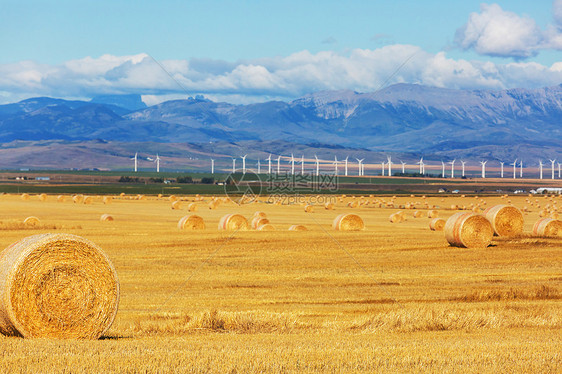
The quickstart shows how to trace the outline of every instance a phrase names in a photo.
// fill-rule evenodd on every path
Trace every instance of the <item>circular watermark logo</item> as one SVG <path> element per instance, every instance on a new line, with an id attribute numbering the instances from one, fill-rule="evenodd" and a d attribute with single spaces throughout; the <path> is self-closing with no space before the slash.
<path id="1" fill-rule="evenodd" d="M 255 202 L 262 193 L 262 182 L 259 175 L 249 171 L 245 173 L 232 173 L 228 175 L 224 182 L 224 189 L 225 193 L 230 199 L 232 201 L 240 205 L 247 204 Z"/>

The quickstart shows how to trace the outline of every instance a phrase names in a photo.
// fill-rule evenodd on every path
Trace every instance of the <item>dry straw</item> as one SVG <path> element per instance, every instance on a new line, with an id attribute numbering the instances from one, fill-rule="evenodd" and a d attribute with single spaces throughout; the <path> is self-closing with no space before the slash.
<path id="1" fill-rule="evenodd" d="M 63 195 L 58 195 L 57 198 L 57 202 L 64 203 L 65 201 L 65 196 Z"/>
<path id="2" fill-rule="evenodd" d="M 93 203 L 93 197 L 91 196 L 85 196 L 83 200 L 83 204 L 89 205 Z"/>
<path id="3" fill-rule="evenodd" d="M 39 201 L 43 202 L 47 200 L 47 194 L 43 193 L 39 194 L 38 197 Z"/>
<path id="4" fill-rule="evenodd" d="M 239 214 L 227 214 L 220 219 L 218 226 L 219 230 L 227 230 L 231 231 L 238 230 L 247 230 L 249 225 L 247 219 L 243 216 Z"/>
<path id="5" fill-rule="evenodd" d="M 73 202 L 77 204 L 81 204 L 84 200 L 84 196 L 80 194 L 78 195 L 74 195 L 73 198 Z"/>
<path id="6" fill-rule="evenodd" d="M 187 215 L 181 218 L 178 222 L 177 228 L 181 229 L 198 230 L 202 230 L 206 228 L 203 218 L 197 215 L 191 214 L 193 215 Z"/>
<path id="7" fill-rule="evenodd" d="M 251 222 L 251 226 L 253 229 L 257 229 L 259 226 L 270 223 L 270 221 L 266 218 L 257 216 L 253 218 Z"/>
<path id="8" fill-rule="evenodd" d="M 256 229 L 259 231 L 275 231 L 275 227 L 272 225 L 268 223 L 261 225 Z"/>
<path id="9" fill-rule="evenodd" d="M 460 212 L 451 216 L 446 222 L 444 229 L 447 241 L 453 246 L 471 248 L 485 248 L 490 244 L 493 236 L 493 229 L 491 223 L 483 216 L 468 212 Z"/>
<path id="10" fill-rule="evenodd" d="M 98 339 L 111 325 L 118 309 L 119 293 L 119 282 L 113 266 L 101 249 L 94 244 L 80 237 L 66 234 L 41 234 L 28 237 L 13 244 L 4 250 L 0 257 L 0 331 L 5 335 L 29 338 L 41 338 Z"/>
<path id="11" fill-rule="evenodd" d="M 312 205 L 307 205 L 304 207 L 304 211 L 307 213 L 312 213 L 314 210 L 314 206 Z"/>
<path id="12" fill-rule="evenodd" d="M 288 230 L 291 231 L 308 231 L 308 229 L 303 225 L 291 225 Z"/>
<path id="13" fill-rule="evenodd" d="M 197 204 L 193 203 L 189 203 L 191 204 L 188 204 L 187 209 L 189 212 L 193 212 L 197 211 Z"/>
<path id="14" fill-rule="evenodd" d="M 26 218 L 25 219 L 23 222 L 26 226 L 36 226 L 40 224 L 40 219 L 34 216 L 30 216 Z"/>
<path id="15" fill-rule="evenodd" d="M 413 215 L 414 218 L 421 218 L 423 215 L 422 211 L 417 210 L 417 211 L 414 212 Z"/>
<path id="16" fill-rule="evenodd" d="M 562 236 L 562 221 L 550 218 L 543 218 L 538 220 L 535 224 L 533 228 L 533 234 L 538 236 L 549 237 Z"/>
<path id="17" fill-rule="evenodd" d="M 173 202 L 177 200 L 177 197 L 174 195 L 170 195 L 169 197 L 169 201 L 172 202 Z"/>
<path id="18" fill-rule="evenodd" d="M 254 219 L 256 217 L 267 218 L 267 216 L 265 212 L 260 211 L 256 211 L 253 215 Z"/>
<path id="19" fill-rule="evenodd" d="M 339 214 L 334 220 L 332 226 L 334 230 L 345 231 L 356 231 L 363 230 L 365 227 L 364 223 L 360 216 L 353 214 Z"/>
<path id="20" fill-rule="evenodd" d="M 433 218 L 429 223 L 429 228 L 433 231 L 443 231 L 446 222 L 444 219 L 438 218 Z"/>
<path id="21" fill-rule="evenodd" d="M 334 204 L 331 202 L 326 202 L 324 206 L 326 210 L 333 210 L 334 208 Z"/>
<path id="22" fill-rule="evenodd" d="M 112 197 L 110 196 L 104 196 L 103 199 L 103 203 L 106 204 L 111 204 L 112 202 Z"/>
<path id="23" fill-rule="evenodd" d="M 114 221 L 114 217 L 109 214 L 102 214 L 100 218 L 100 221 L 103 222 L 109 222 Z"/>
<path id="24" fill-rule="evenodd" d="M 516 207 L 505 205 L 496 205 L 485 210 L 484 213 L 485 217 L 489 220 L 492 225 L 495 234 L 499 236 L 513 236 L 521 234 L 523 232 L 524 218 L 522 212 Z"/>
<path id="25" fill-rule="evenodd" d="M 176 201 L 174 200 L 171 205 L 171 209 L 176 210 L 177 210 L 181 209 L 181 205 L 180 201 Z"/>
<path id="26" fill-rule="evenodd" d="M 218 200 L 213 200 L 209 202 L 208 207 L 208 208 L 212 210 L 217 209 L 220 204 L 220 201 Z"/>
<path id="27" fill-rule="evenodd" d="M 21 196 L 21 200 L 26 201 L 28 201 L 30 198 L 29 194 L 25 193 L 24 192 Z"/>

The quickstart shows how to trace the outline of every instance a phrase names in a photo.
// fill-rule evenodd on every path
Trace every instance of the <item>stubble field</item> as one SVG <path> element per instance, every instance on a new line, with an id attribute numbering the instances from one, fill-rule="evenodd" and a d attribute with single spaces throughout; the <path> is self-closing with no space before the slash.
<path id="1" fill-rule="evenodd" d="M 103 339 L 96 341 L 73 341 L 0 337 L 1 350 L 0 371 L 96 373 L 115 372 L 389 372 L 560 372 L 562 367 L 562 238 L 538 238 L 529 234 L 543 207 L 562 205 L 562 198 L 515 196 L 509 198 L 514 206 L 527 206 L 524 235 L 514 238 L 496 238 L 488 249 L 450 248 L 442 232 L 429 231 L 427 213 L 422 203 L 438 207 L 439 215 L 445 219 L 455 213 L 450 205 L 487 207 L 508 202 L 506 197 L 396 197 L 395 208 L 374 207 L 373 202 L 383 197 L 363 198 L 369 205 L 346 207 L 353 198 L 335 199 L 335 211 L 318 206 L 308 214 L 300 204 L 278 206 L 261 201 L 250 204 L 221 203 L 217 209 L 208 209 L 209 198 L 199 202 L 196 214 L 204 218 L 207 228 L 199 231 L 178 230 L 177 223 L 194 197 L 184 197 L 181 210 L 172 210 L 168 198 L 147 197 L 145 201 L 118 197 L 105 206 L 99 196 L 90 204 L 75 204 L 69 196 L 61 203 L 51 194 L 44 202 L 33 196 L 26 202 L 17 195 L 2 195 L 0 201 L 2 207 L 0 248 L 35 233 L 62 232 L 83 236 L 102 247 L 115 266 L 121 285 L 120 307 L 115 322 Z M 250 219 L 255 211 L 264 211 L 277 231 L 218 231 L 219 218 L 228 213 L 239 213 Z M 361 215 L 367 228 L 359 232 L 336 232 L 330 227 L 335 216 L 347 212 Z M 403 209 L 407 220 L 399 224 L 389 222 L 389 215 L 411 201 L 419 209 Z M 26 227 L 18 223 L 31 215 L 41 219 L 40 227 Z M 286 230 L 293 224 L 304 224 L 310 231 L 296 232 Z M 112 214 L 114 222 L 100 222 L 101 214 Z M 416 210 L 422 210 L 423 218 L 412 218 Z"/>

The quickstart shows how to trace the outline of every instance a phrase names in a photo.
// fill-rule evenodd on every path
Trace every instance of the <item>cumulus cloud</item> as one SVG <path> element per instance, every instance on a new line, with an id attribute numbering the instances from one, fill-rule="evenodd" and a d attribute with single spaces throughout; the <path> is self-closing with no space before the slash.
<path id="1" fill-rule="evenodd" d="M 502 57 L 511 57 L 517 59 L 523 59 L 535 56 L 543 49 L 557 49 L 562 50 L 562 0 L 553 0 L 553 12 L 554 24 L 549 26 L 543 31 L 533 19 L 527 16 L 521 16 L 513 12 L 505 10 L 496 4 L 482 4 L 479 14 L 475 12 L 470 14 L 467 23 L 457 30 L 455 37 L 455 43 L 465 50 L 472 49 L 478 53 L 484 55 Z"/>
<path id="2" fill-rule="evenodd" d="M 371 92 L 388 85 L 398 83 L 414 83 L 440 87 L 463 89 L 500 89 L 516 87 L 534 87 L 549 86 L 562 83 L 562 67 L 559 62 L 549 67 L 536 63 L 515 62 L 506 64 L 498 64 L 487 61 L 473 61 L 449 58 L 445 52 L 430 53 L 416 46 L 394 44 L 375 49 L 356 49 L 344 52 L 324 51 L 314 53 L 303 51 L 286 56 L 231 62 L 212 60 L 173 60 L 157 61 L 148 55 L 87 57 L 57 65 L 40 64 L 29 61 L 0 65 L 0 103 L 13 102 L 26 97 L 43 96 L 74 98 L 88 98 L 101 94 L 119 94 L 140 93 L 148 104 L 153 104 L 172 98 L 184 98 L 189 95 L 203 94 L 212 99 L 240 103 L 246 103 L 273 100 L 290 100 L 315 91 L 347 89 L 364 92 Z"/>

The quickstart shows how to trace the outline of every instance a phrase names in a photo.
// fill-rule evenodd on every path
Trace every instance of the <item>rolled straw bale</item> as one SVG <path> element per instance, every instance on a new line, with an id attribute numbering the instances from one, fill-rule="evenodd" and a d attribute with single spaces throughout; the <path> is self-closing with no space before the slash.
<path id="1" fill-rule="evenodd" d="M 555 212 L 553 212 L 550 214 L 550 218 L 553 219 L 558 220 L 559 218 L 559 213 Z"/>
<path id="2" fill-rule="evenodd" d="M 334 230 L 345 231 L 359 231 L 364 229 L 365 227 L 364 223 L 361 217 L 355 214 L 339 214 L 334 220 L 332 226 Z"/>
<path id="3" fill-rule="evenodd" d="M 73 202 L 77 204 L 81 204 L 83 202 L 84 198 L 84 196 L 80 194 L 76 195 L 74 195 L 73 198 Z"/>
<path id="4" fill-rule="evenodd" d="M 324 206 L 325 209 L 328 210 L 333 210 L 334 208 L 334 204 L 331 202 L 326 202 Z"/>
<path id="5" fill-rule="evenodd" d="M 423 214 L 421 211 L 418 210 L 414 212 L 413 215 L 414 218 L 421 218 Z"/>
<path id="6" fill-rule="evenodd" d="M 490 244 L 494 233 L 491 223 L 483 216 L 468 212 L 459 212 L 451 216 L 446 222 L 444 229 L 447 241 L 453 246 L 471 248 L 485 248 Z"/>
<path id="7" fill-rule="evenodd" d="M 101 223 L 102 222 L 105 222 L 114 221 L 113 215 L 112 217 L 110 214 L 102 214 L 100 218 Z"/>
<path id="8" fill-rule="evenodd" d="M 303 225 L 291 225 L 288 230 L 291 231 L 308 231 L 308 229 Z"/>
<path id="9" fill-rule="evenodd" d="M 452 204 L 450 207 L 451 210 L 457 210 L 459 209 L 458 205 Z"/>
<path id="10" fill-rule="evenodd" d="M 170 195 L 169 197 L 169 201 L 172 202 L 173 202 L 177 200 L 177 197 L 174 195 Z"/>
<path id="11" fill-rule="evenodd" d="M 513 206 L 505 205 L 500 204 L 489 208 L 484 211 L 484 215 L 491 222 L 495 234 L 499 236 L 512 236 L 521 234 L 523 230 L 524 220 L 522 212 L 517 208 Z"/>
<path id="12" fill-rule="evenodd" d="M 220 203 L 217 200 L 213 200 L 209 202 L 208 207 L 211 210 L 217 209 L 217 207 L 218 207 Z"/>
<path id="13" fill-rule="evenodd" d="M 191 214 L 192 215 L 187 215 L 181 218 L 178 222 L 177 228 L 181 229 L 200 230 L 206 229 L 205 228 L 205 224 L 203 218 L 197 215 Z"/>
<path id="14" fill-rule="evenodd" d="M 239 214 L 227 214 L 220 219 L 218 226 L 219 230 L 228 230 L 232 231 L 237 230 L 247 230 L 249 226 L 247 219 L 243 216 Z"/>
<path id="15" fill-rule="evenodd" d="M 29 194 L 25 193 L 21 194 L 21 200 L 26 201 L 28 201 L 30 198 Z"/>
<path id="16" fill-rule="evenodd" d="M 260 211 L 256 211 L 253 215 L 253 218 L 258 217 L 267 218 L 267 216 L 265 212 Z"/>
<path id="17" fill-rule="evenodd" d="M 110 196 L 104 196 L 103 199 L 103 203 L 106 204 L 111 204 L 112 202 L 112 197 Z"/>
<path id="18" fill-rule="evenodd" d="M 312 205 L 307 205 L 304 207 L 304 211 L 307 213 L 312 213 L 314 210 L 314 206 Z"/>
<path id="19" fill-rule="evenodd" d="M 270 222 L 267 218 L 261 217 L 257 216 L 259 217 L 254 217 L 251 222 L 251 226 L 253 229 L 257 229 L 259 226 L 270 223 Z"/>
<path id="20" fill-rule="evenodd" d="M 65 196 L 63 195 L 58 195 L 57 198 L 57 202 L 64 203 L 65 201 Z"/>
<path id="21" fill-rule="evenodd" d="M 182 209 L 181 208 L 181 202 L 176 200 L 174 201 L 173 201 L 171 205 L 171 209 L 176 210 Z"/>
<path id="22" fill-rule="evenodd" d="M 348 207 L 353 208 L 357 208 L 359 206 L 359 202 L 357 201 L 352 201 L 348 203 Z"/>
<path id="23" fill-rule="evenodd" d="M 562 221 L 560 220 L 549 218 L 543 218 L 538 220 L 535 224 L 533 228 L 533 234 L 539 236 L 551 237 L 554 236 L 562 236 Z"/>
<path id="24" fill-rule="evenodd" d="M 30 216 L 26 218 L 25 219 L 23 222 L 25 225 L 30 226 L 35 226 L 39 224 L 40 222 L 39 218 L 38 218 L 34 216 Z"/>
<path id="25" fill-rule="evenodd" d="M 438 218 L 433 218 L 429 223 L 429 228 L 433 231 L 443 231 L 446 222 L 444 219 Z"/>
<path id="26" fill-rule="evenodd" d="M 431 210 L 429 211 L 428 212 L 428 218 L 434 218 L 438 217 L 439 213 L 437 210 Z"/>
<path id="27" fill-rule="evenodd" d="M 41 234 L 24 238 L 5 249 L 0 256 L 0 331 L 6 335 L 30 338 L 41 338 L 98 339 L 111 325 L 118 309 L 119 295 L 119 282 L 113 266 L 101 249 L 89 241 L 77 236 L 66 234 Z"/>
<path id="28" fill-rule="evenodd" d="M 47 195 L 48 194 L 42 193 L 38 195 L 38 199 L 42 202 L 46 201 L 47 199 Z"/>
<path id="29" fill-rule="evenodd" d="M 126 194 L 122 192 L 122 194 L 121 192 L 119 196 L 123 198 L 123 196 L 124 198 Z"/>
<path id="30" fill-rule="evenodd" d="M 197 211 L 197 204 L 193 203 L 189 203 L 191 204 L 188 204 L 187 209 L 189 212 L 193 212 Z"/>
<path id="31" fill-rule="evenodd" d="M 404 218 L 401 214 L 397 213 L 394 213 L 389 216 L 390 223 L 399 223 L 403 221 L 404 219 Z"/>
<path id="32" fill-rule="evenodd" d="M 256 229 L 259 231 L 275 231 L 275 227 L 272 225 L 268 223 L 261 225 Z"/>
<path id="33" fill-rule="evenodd" d="M 163 195 L 161 193 L 157 195 L 158 200 L 159 199 L 162 198 Z"/>
<path id="34" fill-rule="evenodd" d="M 93 200 L 93 197 L 91 196 L 85 196 L 83 200 L 83 204 L 90 205 L 88 204 L 92 204 Z"/>

